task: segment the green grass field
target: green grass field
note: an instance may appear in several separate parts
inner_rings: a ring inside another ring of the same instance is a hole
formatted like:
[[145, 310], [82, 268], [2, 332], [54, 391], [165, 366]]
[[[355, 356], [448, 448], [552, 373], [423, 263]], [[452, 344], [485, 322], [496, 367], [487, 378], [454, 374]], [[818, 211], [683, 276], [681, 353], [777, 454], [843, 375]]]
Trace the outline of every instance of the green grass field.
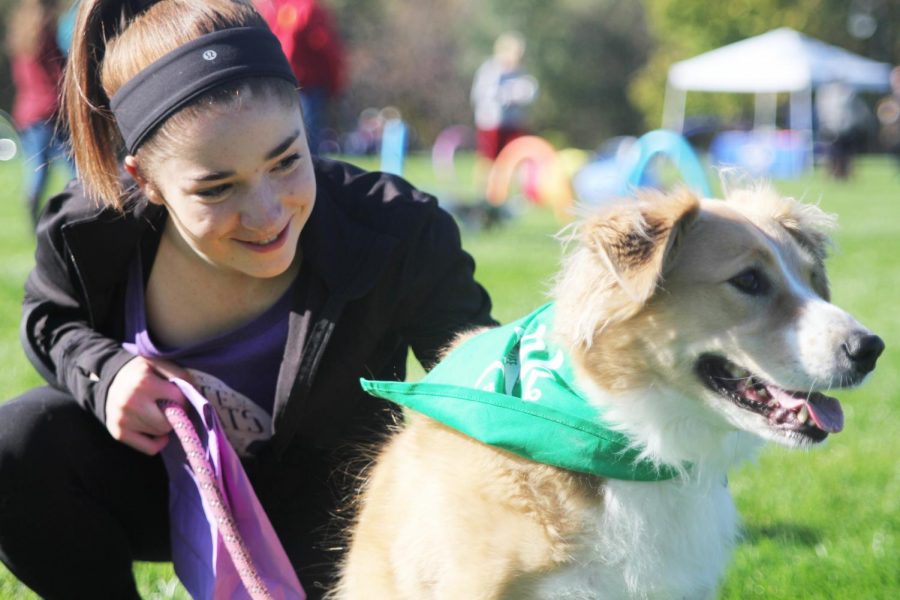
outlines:
[[[720, 593], [721, 598], [795, 599], [799, 598], [884, 599], [900, 597], [900, 347], [900, 320], [896, 313], [900, 300], [900, 174], [887, 159], [871, 158], [859, 162], [856, 177], [849, 183], [830, 182], [820, 170], [798, 180], [776, 184], [783, 193], [805, 198], [838, 215], [837, 247], [829, 265], [834, 301], [852, 312], [884, 338], [888, 346], [873, 377], [863, 389], [840, 393], [846, 416], [845, 431], [812, 452], [794, 452], [768, 446], [756, 464], [748, 464], [732, 474], [730, 481], [746, 530]], [[519, 204], [519, 217], [499, 229], [486, 232], [464, 231], [464, 244], [477, 260], [477, 276], [494, 298], [495, 316], [505, 323], [542, 302], [559, 257], [559, 247], [553, 236], [559, 227], [548, 210]], [[32, 263], [33, 241], [20, 196], [18, 167], [0, 163], [0, 188], [5, 191], [5, 202], [0, 203], [0, 356], [5, 367], [0, 372], [0, 398], [10, 398], [40, 381], [22, 355], [17, 335], [23, 281]], [[138, 564], [135, 569], [144, 598], [187, 598], [168, 565]], [[427, 158], [411, 158], [406, 176], [426, 190], [439, 194], [472, 195], [468, 185], [438, 185]], [[35, 597], [0, 566], [0, 600]], [[472, 164], [463, 159], [461, 173]]]

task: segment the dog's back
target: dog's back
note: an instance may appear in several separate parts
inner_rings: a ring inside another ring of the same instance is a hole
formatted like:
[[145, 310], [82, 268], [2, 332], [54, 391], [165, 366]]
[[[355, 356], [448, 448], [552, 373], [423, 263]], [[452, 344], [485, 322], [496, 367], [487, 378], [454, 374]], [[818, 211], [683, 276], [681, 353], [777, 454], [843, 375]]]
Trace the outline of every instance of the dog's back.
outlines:
[[602, 480], [542, 465], [482, 444], [426, 417], [411, 414], [407, 426], [387, 444], [369, 477], [352, 544], [343, 569], [344, 576], [334, 599], [390, 598], [394, 599], [531, 597], [520, 590], [533, 587], [519, 580], [537, 577], [566, 563], [574, 553], [573, 535], [582, 528], [581, 515], [600, 502], [596, 491]]

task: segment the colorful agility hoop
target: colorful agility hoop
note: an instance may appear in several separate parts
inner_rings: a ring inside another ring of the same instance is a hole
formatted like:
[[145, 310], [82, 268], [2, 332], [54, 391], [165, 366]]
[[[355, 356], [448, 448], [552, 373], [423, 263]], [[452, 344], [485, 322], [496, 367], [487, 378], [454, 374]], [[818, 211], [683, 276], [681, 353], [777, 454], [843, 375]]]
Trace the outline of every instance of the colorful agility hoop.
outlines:
[[455, 183], [457, 177], [455, 162], [455, 156], [458, 149], [471, 143], [473, 133], [471, 129], [463, 125], [453, 125], [441, 131], [436, 138], [432, 148], [431, 158], [433, 170], [438, 180], [445, 184]]
[[382, 134], [380, 158], [381, 157], [380, 170], [387, 173], [402, 176], [403, 172], [406, 148], [407, 134], [407, 125], [402, 119], [394, 118], [386, 121], [384, 125]]
[[569, 177], [553, 146], [545, 140], [537, 136], [523, 136], [512, 141], [503, 148], [495, 160], [488, 175], [486, 198], [491, 205], [499, 206], [506, 203], [515, 174], [522, 164], [530, 164], [533, 180], [528, 190], [537, 203], [550, 205], [558, 220], [563, 221], [570, 219], [569, 210], [575, 201]]
[[681, 174], [686, 185], [697, 193], [705, 197], [710, 197], [712, 193], [705, 173], [701, 163], [693, 149], [684, 137], [672, 131], [660, 129], [646, 133], [638, 139], [631, 150], [634, 161], [628, 169], [627, 174], [622, 181], [619, 191], [620, 195], [632, 195], [640, 185], [646, 169], [654, 158], [661, 155], [668, 157]]

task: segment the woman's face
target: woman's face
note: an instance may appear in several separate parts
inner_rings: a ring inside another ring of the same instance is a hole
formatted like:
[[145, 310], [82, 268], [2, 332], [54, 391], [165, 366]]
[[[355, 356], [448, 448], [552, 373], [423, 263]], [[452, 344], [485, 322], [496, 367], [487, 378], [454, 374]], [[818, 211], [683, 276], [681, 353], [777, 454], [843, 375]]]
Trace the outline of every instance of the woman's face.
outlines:
[[150, 200], [167, 206], [170, 219], [166, 232], [179, 250], [231, 275], [244, 275], [256, 278], [271, 278], [284, 273], [294, 261], [300, 234], [312, 211], [316, 194], [316, 183], [299, 106], [286, 106], [278, 100], [263, 96], [249, 99], [233, 110], [222, 111], [210, 110], [199, 115], [188, 130], [180, 133], [182, 139], [172, 157], [161, 160], [148, 175], [153, 180], [148, 195]]

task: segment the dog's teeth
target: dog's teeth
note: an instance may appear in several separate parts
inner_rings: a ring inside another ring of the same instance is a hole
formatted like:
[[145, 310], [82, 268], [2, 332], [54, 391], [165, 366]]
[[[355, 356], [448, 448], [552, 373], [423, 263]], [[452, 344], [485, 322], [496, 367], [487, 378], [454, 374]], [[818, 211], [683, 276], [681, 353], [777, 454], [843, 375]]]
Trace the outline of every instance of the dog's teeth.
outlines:
[[797, 420], [800, 424], [804, 424], [808, 421], [809, 417], [809, 413], [807, 405], [803, 405], [800, 409], [797, 414]]

